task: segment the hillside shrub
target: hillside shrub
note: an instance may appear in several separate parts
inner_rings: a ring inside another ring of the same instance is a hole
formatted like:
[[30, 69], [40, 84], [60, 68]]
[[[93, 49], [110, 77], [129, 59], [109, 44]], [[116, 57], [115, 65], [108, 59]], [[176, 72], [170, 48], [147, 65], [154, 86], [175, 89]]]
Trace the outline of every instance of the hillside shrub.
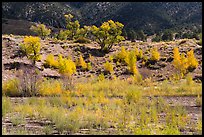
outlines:
[[177, 47], [175, 47], [173, 53], [174, 53], [174, 57], [173, 64], [175, 68], [179, 70], [182, 74], [182, 75], [188, 73], [189, 71], [193, 71], [194, 69], [198, 67], [198, 62], [196, 58], [194, 56], [194, 52], [192, 48], [188, 53], [187, 51], [187, 56], [186, 58], [184, 53], [181, 54], [181, 57], [179, 51]]
[[125, 62], [125, 59], [128, 54], [128, 53], [123, 45], [121, 48], [121, 51], [115, 56], [116, 60], [118, 60], [120, 62]]
[[151, 51], [151, 55], [150, 60], [153, 61], [159, 61], [160, 57], [160, 53], [158, 52], [157, 48], [153, 48]]
[[188, 53], [187, 51], [188, 68], [189, 69], [187, 70], [192, 71], [198, 67], [198, 62], [194, 55], [194, 52], [192, 48]]
[[105, 77], [103, 73], [102, 73], [98, 75], [97, 79], [98, 81], [102, 81], [105, 80]]
[[58, 57], [58, 62], [59, 64], [58, 65], [59, 73], [63, 75], [65, 75], [69, 77], [72, 77], [70, 76], [76, 72], [76, 66], [74, 62], [70, 59], [63, 58], [61, 54], [59, 54]]
[[59, 30], [61, 31], [57, 34], [56, 35], [55, 37], [59, 40], [67, 40], [68, 35], [66, 30]]
[[52, 54], [48, 54], [50, 55], [47, 55], [45, 62], [45, 64], [43, 64], [47, 67], [56, 68], [58, 68], [58, 61], [54, 59], [54, 55]]
[[111, 63], [107, 61], [106, 62], [105, 64], [104, 62], [104, 67], [106, 72], [108, 72], [112, 74], [114, 72], [112, 63]]
[[20, 44], [21, 49], [26, 56], [33, 61], [34, 66], [37, 60], [38, 62], [41, 58], [40, 51], [41, 46], [40, 42], [40, 38], [39, 37], [27, 36], [24, 39], [24, 40], [22, 44]]
[[181, 64], [181, 59], [178, 47], [175, 47], [173, 50], [173, 55], [174, 61], [173, 59], [173, 64], [175, 68], [179, 69]]
[[141, 59], [143, 57], [143, 53], [142, 49], [140, 50], [137, 48], [135, 48], [135, 54], [137, 58], [137, 60]]
[[134, 74], [135, 75], [139, 74], [138, 73], [138, 71], [136, 65], [137, 60], [135, 54], [135, 52], [134, 51], [130, 51], [129, 53], [128, 51], [128, 54], [125, 59], [125, 61], [128, 67], [129, 72]]
[[83, 57], [82, 56], [81, 54], [79, 57], [79, 58], [76, 63], [77, 65], [78, 66], [82, 68], [82, 70], [86, 70], [87, 68], [87, 63], [85, 62]]
[[37, 34], [37, 35], [43, 39], [47, 36], [49, 36], [51, 32], [51, 30], [47, 28], [44, 24], [37, 24], [34, 26], [33, 24], [30, 28], [30, 30], [31, 30]]
[[16, 78], [12, 79], [10, 79], [2, 83], [2, 94], [8, 96], [20, 96], [21, 92], [20, 94], [19, 87], [19, 80]]

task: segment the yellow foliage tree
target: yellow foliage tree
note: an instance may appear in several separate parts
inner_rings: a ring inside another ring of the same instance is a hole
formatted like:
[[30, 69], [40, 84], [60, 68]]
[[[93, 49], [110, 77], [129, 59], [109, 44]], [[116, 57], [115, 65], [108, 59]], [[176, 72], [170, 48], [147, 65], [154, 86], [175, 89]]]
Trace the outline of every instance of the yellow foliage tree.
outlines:
[[187, 51], [188, 68], [190, 70], [192, 70], [198, 67], [198, 62], [194, 55], [194, 52], [192, 48], [188, 53]]
[[188, 64], [188, 59], [186, 58], [184, 53], [182, 53], [181, 56], [181, 60], [180, 69], [182, 74], [185, 74], [187, 72]]
[[151, 51], [151, 56], [150, 60], [155, 61], [159, 61], [160, 57], [160, 53], [158, 52], [157, 48], [153, 48]]
[[25, 53], [28, 58], [32, 60], [34, 65], [35, 65], [36, 61], [40, 60], [41, 59], [40, 52], [41, 45], [40, 43], [40, 39], [39, 37], [27, 36], [24, 39], [24, 40], [22, 44], [20, 44], [21, 50]]
[[193, 49], [191, 49], [188, 53], [187, 51], [187, 56], [186, 58], [184, 53], [180, 54], [182, 55], [180, 57], [179, 49], [176, 47], [175, 47], [173, 52], [174, 54], [174, 58], [173, 63], [174, 67], [178, 69], [181, 72], [182, 76], [187, 73], [187, 70], [191, 71], [192, 70], [198, 67], [198, 62], [194, 56]]
[[181, 59], [178, 47], [175, 47], [173, 50], [173, 52], [174, 56], [173, 54], [174, 61], [173, 59], [173, 64], [175, 68], [179, 69], [181, 65]]

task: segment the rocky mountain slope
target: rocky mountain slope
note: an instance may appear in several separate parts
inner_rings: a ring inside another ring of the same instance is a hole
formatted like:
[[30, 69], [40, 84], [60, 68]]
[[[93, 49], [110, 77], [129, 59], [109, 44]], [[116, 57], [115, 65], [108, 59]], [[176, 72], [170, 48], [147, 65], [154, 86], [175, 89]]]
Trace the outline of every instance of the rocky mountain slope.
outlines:
[[[110, 53], [104, 55], [97, 49], [101, 48], [95, 43], [85, 44], [74, 43], [73, 41], [59, 42], [46, 39], [48, 40], [41, 40], [41, 46], [42, 44], [41, 53], [42, 57], [41, 61], [37, 62], [36, 65], [40, 70], [41, 74], [46, 77], [58, 78], [61, 76], [56, 69], [45, 68], [43, 65], [48, 54], [53, 54], [57, 58], [58, 55], [61, 54], [65, 57], [71, 57], [74, 62], [79, 58], [80, 53], [82, 54], [86, 62], [89, 62], [89, 54], [93, 56], [92, 69], [88, 71], [84, 71], [77, 67], [77, 72], [72, 77], [77, 80], [81, 78], [85, 78], [94, 76], [95, 78], [102, 73], [104, 73], [104, 63], [110, 59], [108, 58], [112, 55], [113, 56], [118, 53], [121, 49], [121, 45], [124, 45], [127, 50], [131, 50], [137, 47], [143, 51], [143, 55], [145, 55], [149, 58], [151, 54], [149, 50], [153, 47], [157, 47], [161, 57], [160, 60], [153, 65], [148, 66], [144, 66], [141, 60], [137, 61], [137, 67], [143, 78], [143, 79], [151, 77], [155, 81], [162, 81], [170, 78], [174, 74], [175, 70], [174, 66], [172, 65], [173, 55], [173, 48], [179, 45], [180, 52], [186, 52], [193, 48], [196, 59], [199, 61], [199, 66], [192, 73], [193, 79], [198, 79], [202, 80], [202, 46], [197, 45], [195, 41], [190, 39], [188, 40], [180, 40], [168, 42], [151, 43], [149, 42], [135, 42], [123, 41], [120, 45], [114, 46]], [[23, 36], [16, 36], [2, 35], [2, 71], [3, 75], [2, 76], [3, 80], [14, 77], [17, 75], [21, 65], [27, 67], [31, 66], [31, 62], [24, 56], [20, 56], [19, 51], [20, 49], [18, 45], [23, 41]], [[127, 73], [127, 66], [120, 64], [114, 63], [111, 64], [114, 66], [114, 75], [122, 79], [130, 77], [131, 75]], [[105, 77], [107, 78], [111, 78], [111, 74], [106, 74]]]

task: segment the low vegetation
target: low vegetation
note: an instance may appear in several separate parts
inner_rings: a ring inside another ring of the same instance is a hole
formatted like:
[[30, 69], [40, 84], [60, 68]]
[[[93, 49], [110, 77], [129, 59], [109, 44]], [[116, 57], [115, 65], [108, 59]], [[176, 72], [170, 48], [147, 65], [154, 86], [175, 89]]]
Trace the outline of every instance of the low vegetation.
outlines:
[[[3, 134], [115, 134], [119, 135], [124, 134], [139, 135], [202, 134], [202, 120], [191, 117], [188, 113], [188, 107], [184, 107], [175, 101], [169, 102], [169, 97], [176, 97], [195, 96], [194, 104], [199, 108], [202, 106], [202, 84], [199, 80], [195, 80], [194, 72], [201, 65], [194, 53], [194, 49], [192, 49], [180, 52], [180, 47], [185, 47], [186, 39], [177, 42], [168, 41], [173, 39], [173, 35], [170, 31], [166, 31], [162, 36], [156, 35], [155, 41], [163, 40], [167, 42], [150, 43], [146, 42], [139, 42], [133, 43], [135, 40], [134, 32], [131, 32], [131, 42], [121, 42], [126, 39], [122, 35], [123, 24], [112, 20], [105, 22], [100, 26], [85, 26], [81, 27], [78, 20], [73, 21], [73, 16], [70, 14], [65, 15], [66, 29], [61, 30], [50, 39], [53, 41], [46, 41], [51, 32], [45, 25], [41, 24], [30, 28], [37, 33], [39, 37], [29, 36], [22, 37], [23, 42], [19, 43], [21, 53], [33, 62], [23, 68], [20, 63], [8, 63], [3, 66], [8, 70], [14, 72], [19, 72], [16, 76], [2, 82], [2, 119], [11, 123], [13, 127], [3, 126]], [[49, 50], [40, 43], [45, 41], [51, 47], [59, 46], [55, 52], [50, 52], [45, 56], [41, 54]], [[38, 130], [28, 130], [29, 124], [32, 124], [32, 119], [42, 127]], [[139, 31], [137, 35], [138, 40], [146, 41], [146, 36], [143, 31]], [[47, 76], [41, 73], [45, 69], [49, 72], [56, 71], [57, 76]], [[166, 75], [166, 79], [161, 79], [168, 69], [174, 69], [170, 75]], [[98, 44], [99, 48], [92, 48], [94, 42]], [[119, 52], [114, 46], [119, 43]], [[165, 55], [160, 51], [168, 49]], [[172, 43], [179, 47], [171, 46]], [[199, 47], [195, 50], [199, 53]], [[86, 77], [82, 78], [81, 73]], [[39, 64], [35, 63], [39, 60]], [[146, 46], [141, 46], [146, 43]], [[23, 60], [23, 57], [18, 57]], [[125, 77], [118, 77], [122, 75]]]

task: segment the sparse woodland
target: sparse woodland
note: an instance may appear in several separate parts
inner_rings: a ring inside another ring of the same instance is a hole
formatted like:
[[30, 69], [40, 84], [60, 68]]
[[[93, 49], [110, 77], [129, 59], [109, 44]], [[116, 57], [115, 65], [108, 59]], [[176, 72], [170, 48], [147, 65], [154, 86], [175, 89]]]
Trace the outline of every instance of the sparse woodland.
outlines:
[[162, 36], [156, 35], [153, 42], [146, 42], [144, 32], [140, 32], [141, 37], [140, 42], [134, 41], [133, 31], [131, 41], [127, 40], [123, 31], [124, 25], [119, 22], [111, 20], [103, 23], [98, 27], [94, 25], [90, 26], [81, 26], [79, 21], [74, 19], [73, 15], [69, 14], [64, 16], [66, 21], [66, 29], [62, 29], [53, 34], [52, 30], [43, 24], [32, 25], [30, 29], [38, 36], [2, 35], [2, 110], [2, 133], [6, 134], [111, 134], [122, 135], [126, 134], [137, 135], [159, 135], [202, 134], [202, 39], [173, 39], [171, 33], [165, 32]]

